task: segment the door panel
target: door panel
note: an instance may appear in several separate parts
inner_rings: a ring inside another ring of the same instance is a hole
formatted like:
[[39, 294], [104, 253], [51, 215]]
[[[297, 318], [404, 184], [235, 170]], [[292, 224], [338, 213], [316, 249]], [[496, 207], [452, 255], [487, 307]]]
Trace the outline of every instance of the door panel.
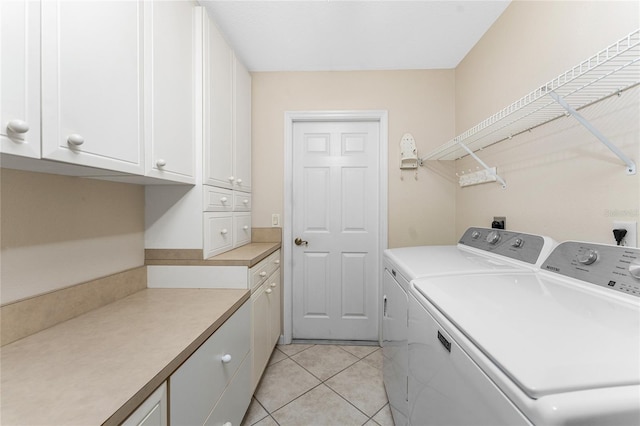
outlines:
[[379, 242], [378, 229], [379, 219], [379, 122], [296, 122], [293, 127], [293, 236], [303, 241], [293, 247], [293, 337], [303, 339], [377, 340], [378, 334], [378, 264]]

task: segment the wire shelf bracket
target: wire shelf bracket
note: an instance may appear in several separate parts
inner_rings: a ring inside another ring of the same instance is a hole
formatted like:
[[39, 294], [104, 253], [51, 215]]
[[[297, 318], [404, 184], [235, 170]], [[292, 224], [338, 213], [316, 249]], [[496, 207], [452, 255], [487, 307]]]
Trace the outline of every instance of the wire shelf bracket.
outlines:
[[[573, 116], [625, 163], [627, 174], [636, 174], [636, 165], [584, 118], [577, 111], [615, 95], [640, 86], [640, 28], [548, 82], [461, 134], [419, 159], [419, 162], [434, 160], [456, 160], [471, 154], [486, 170], [490, 169], [473, 153], [492, 145], [509, 139], [555, 120], [568, 114]], [[504, 180], [498, 178], [499, 182], [505, 186]]]
[[548, 94], [572, 116], [607, 147], [621, 160], [626, 164], [627, 170], [627, 174], [632, 175], [636, 175], [636, 164], [629, 158], [625, 154], [586, 119], [566, 102], [563, 98], [551, 90]]

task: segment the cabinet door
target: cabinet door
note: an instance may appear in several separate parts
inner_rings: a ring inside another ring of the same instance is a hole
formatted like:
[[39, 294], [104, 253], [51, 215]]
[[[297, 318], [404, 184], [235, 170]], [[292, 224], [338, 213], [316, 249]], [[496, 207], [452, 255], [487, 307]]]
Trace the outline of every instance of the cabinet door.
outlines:
[[280, 336], [281, 324], [281, 293], [280, 270], [275, 271], [267, 281], [268, 288], [272, 293], [268, 293], [269, 303], [269, 353], [271, 353]]
[[251, 191], [251, 77], [245, 66], [234, 56], [234, 161], [234, 171], [235, 175], [234, 188], [243, 191]]
[[234, 222], [233, 231], [233, 247], [235, 248], [250, 243], [251, 239], [251, 214], [247, 212], [243, 212], [241, 213], [233, 213], [233, 224]]
[[203, 214], [204, 216], [204, 248], [203, 256], [205, 259], [215, 255], [233, 249], [233, 217], [232, 213], [211, 213], [207, 212]]
[[143, 5], [143, 1], [64, 1], [47, 0], [42, 3], [42, 156], [49, 159], [139, 175], [143, 173]]
[[269, 313], [269, 300], [265, 291], [267, 285], [262, 285], [259, 289], [254, 292], [251, 297], [252, 315], [252, 352], [253, 356], [252, 371], [251, 392], [254, 392], [265, 368], [271, 352], [269, 350], [269, 327], [268, 323]]
[[0, 152], [40, 159], [40, 1], [0, 1]]
[[206, 184], [223, 187], [232, 188], [235, 178], [233, 169], [232, 118], [232, 56], [232, 51], [212, 20], [206, 20], [205, 30], [205, 85], [205, 173], [204, 180]]
[[200, 45], [197, 41], [197, 18], [200, 12], [192, 1], [179, 1], [145, 2], [145, 90], [145, 150], [146, 175], [188, 183], [194, 183], [196, 131], [195, 133], [196, 48]]

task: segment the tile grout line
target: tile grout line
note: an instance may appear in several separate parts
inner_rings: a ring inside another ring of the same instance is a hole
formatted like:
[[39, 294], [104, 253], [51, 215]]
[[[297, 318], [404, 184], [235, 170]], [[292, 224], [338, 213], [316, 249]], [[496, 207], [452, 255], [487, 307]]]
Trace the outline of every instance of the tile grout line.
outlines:
[[[308, 347], [290, 355], [283, 351], [278, 349], [285, 357], [271, 364], [268, 364], [267, 367], [277, 364], [287, 359], [291, 360], [298, 366], [315, 378], [321, 382], [301, 394], [292, 400], [281, 406], [271, 412], [258, 400], [254, 393], [253, 397], [268, 415], [253, 423], [254, 425], [269, 417], [279, 426], [280, 424], [272, 414], [287, 406], [318, 387], [323, 385], [350, 405], [367, 418], [363, 425], [371, 421], [376, 425], [380, 425], [373, 418], [384, 409], [388, 402], [381, 407], [371, 416], [364, 412], [345, 397], [343, 396], [325, 382], [358, 363], [363, 361], [374, 353], [380, 349], [378, 348], [362, 357], [352, 353], [338, 345], [332, 345], [359, 359], [324, 380], [318, 377], [306, 368], [297, 362], [292, 357], [308, 350], [316, 346], [314, 343]], [[366, 365], [371, 366], [371, 364], [365, 362]]]

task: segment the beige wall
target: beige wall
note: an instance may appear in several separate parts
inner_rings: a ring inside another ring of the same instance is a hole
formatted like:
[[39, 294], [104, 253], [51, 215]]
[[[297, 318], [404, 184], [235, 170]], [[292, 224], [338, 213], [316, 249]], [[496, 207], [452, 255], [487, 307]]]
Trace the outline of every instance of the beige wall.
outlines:
[[44, 293], [143, 265], [144, 261], [144, 188], [140, 186], [100, 181], [88, 179], [1, 169], [0, 179], [1, 273], [0, 295], [2, 304]]
[[252, 116], [253, 147], [252, 152], [252, 219], [254, 227], [271, 227], [271, 214], [276, 213], [284, 217], [284, 111], [373, 110], [387, 110], [389, 121], [389, 169], [388, 173], [389, 229], [389, 247], [429, 244], [450, 244], [456, 240], [453, 221], [455, 189], [451, 167], [434, 165], [429, 169], [419, 168], [417, 181], [412, 170], [400, 173], [399, 166], [399, 144], [404, 133], [412, 133], [417, 142], [418, 152], [422, 155], [454, 136], [454, 70], [431, 70], [425, 71], [311, 72], [277, 72], [253, 73]]
[[[496, 166], [509, 185], [505, 191], [496, 183], [456, 189], [456, 234], [460, 233], [470, 225], [489, 225], [493, 215], [506, 215], [508, 228], [549, 235], [559, 240], [574, 239], [612, 242], [612, 220], [637, 221], [640, 191], [639, 176], [627, 176], [621, 162], [572, 118], [563, 119], [485, 150], [480, 155], [490, 166]], [[640, 2], [589, 1], [544, 2], [515, 0], [456, 69], [456, 129], [459, 134], [595, 53], [640, 27]], [[581, 112], [638, 164], [640, 158], [639, 135], [639, 109], [640, 91], [636, 89]], [[475, 170], [476, 164], [466, 157], [456, 163], [456, 171]]]

